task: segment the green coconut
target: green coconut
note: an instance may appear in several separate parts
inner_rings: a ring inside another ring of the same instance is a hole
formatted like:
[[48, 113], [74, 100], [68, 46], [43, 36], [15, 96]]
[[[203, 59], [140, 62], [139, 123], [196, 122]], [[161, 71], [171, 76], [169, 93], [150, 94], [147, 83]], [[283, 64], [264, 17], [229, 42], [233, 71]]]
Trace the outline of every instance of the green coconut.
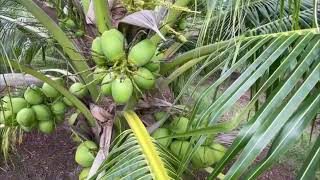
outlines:
[[44, 83], [42, 87], [42, 91], [46, 97], [51, 98], [55, 98], [59, 96], [60, 94], [57, 90], [47, 83]]
[[208, 167], [212, 165], [217, 161], [215, 157], [214, 152], [209, 146], [200, 146], [196, 151], [194, 155], [191, 160], [192, 162], [193, 167], [198, 168], [204, 168]]
[[65, 84], [64, 79], [59, 77], [53, 77], [52, 80], [59, 84], [59, 85], [64, 86]]
[[32, 105], [42, 104], [40, 103], [42, 103], [44, 99], [42, 95], [41, 89], [39, 88], [34, 88], [28, 87], [24, 94], [24, 97], [27, 102]]
[[187, 151], [190, 144], [190, 142], [188, 141], [182, 141], [176, 140], [171, 143], [170, 148], [171, 152], [176, 155], [179, 159], [181, 159], [186, 156]]
[[32, 108], [36, 115], [36, 119], [39, 121], [47, 121], [52, 120], [52, 113], [50, 109], [47, 105], [41, 104], [39, 105], [35, 105], [30, 108]]
[[112, 82], [115, 78], [115, 76], [113, 72], [109, 72], [111, 73], [106, 74], [101, 83], [101, 90], [102, 94], [106, 95], [107, 96], [112, 95], [112, 90], [111, 85], [112, 87]]
[[106, 31], [102, 34], [101, 39], [101, 47], [104, 54], [111, 63], [113, 63], [125, 57], [124, 44], [124, 37], [121, 33], [121, 32], [115, 29], [111, 29], [111, 30]]
[[154, 117], [156, 121], [160, 121], [161, 120], [165, 117], [166, 117], [168, 113], [164, 111], [162, 111], [154, 113]]
[[158, 141], [159, 143], [166, 147], [170, 145], [172, 141], [172, 139], [171, 138], [161, 139], [157, 140], [157, 138], [165, 137], [170, 135], [170, 130], [166, 128], [159, 128], [152, 133], [152, 137]]
[[98, 150], [98, 146], [92, 141], [84, 141], [84, 142], [80, 144], [77, 148], [75, 156], [75, 161], [80, 165], [83, 167], [89, 167], [92, 165], [95, 158], [96, 154]]
[[97, 65], [104, 65], [106, 62], [104, 58], [103, 57], [103, 53], [101, 43], [101, 38], [99, 37], [97, 37], [93, 40], [91, 48], [92, 54], [92, 58], [96, 64]]
[[[171, 125], [171, 129], [175, 134], [179, 134], [184, 133], [187, 131], [189, 120], [187, 118], [183, 117], [177, 117], [171, 122], [170, 127]], [[185, 137], [179, 137], [181, 138], [176, 138], [179, 139], [188, 139]]]
[[37, 128], [37, 121], [34, 121], [33, 124], [27, 127], [23, 126], [20, 125], [20, 128], [24, 130], [26, 132], [31, 132], [36, 126]]
[[146, 90], [152, 89], [155, 85], [155, 78], [151, 72], [147, 69], [142, 67], [140, 67], [135, 73], [132, 78], [138, 86], [140, 88]]
[[216, 143], [212, 143], [210, 146], [210, 147], [214, 152], [214, 156], [217, 162], [221, 160], [224, 155], [226, 151], [226, 149], [223, 145]]
[[84, 168], [79, 175], [79, 180], [86, 180], [88, 176], [90, 171], [90, 167], [86, 168]]
[[179, 21], [178, 26], [181, 31], [182, 29], [182, 31], [186, 29], [188, 25], [188, 23], [186, 19], [187, 18], [183, 18]]
[[46, 134], [50, 134], [54, 131], [55, 127], [54, 121], [50, 120], [48, 121], [39, 121], [38, 123], [38, 127], [40, 131], [41, 132]]
[[82, 37], [84, 35], [84, 31], [80, 30], [78, 30], [75, 32], [75, 36], [78, 37]]
[[93, 78], [95, 82], [100, 84], [102, 81], [107, 72], [105, 68], [101, 67], [97, 67], [94, 71], [93, 74]]
[[6, 110], [4, 111], [0, 111], [0, 124], [4, 124], [10, 126], [14, 126], [18, 123], [16, 121], [15, 114], [10, 110]]
[[16, 119], [19, 124], [20, 125], [25, 127], [29, 127], [36, 121], [36, 117], [35, 113], [32, 108], [25, 108], [21, 109], [18, 113], [17, 112]]
[[116, 104], [123, 104], [127, 103], [132, 95], [133, 91], [133, 86], [131, 81], [129, 77], [123, 76], [125, 77], [119, 77], [115, 79], [112, 83], [111, 87], [112, 95], [113, 99]]
[[70, 29], [72, 29], [76, 27], [76, 25], [74, 21], [72, 19], [68, 18], [65, 22], [65, 26]]
[[64, 114], [59, 114], [61, 115], [56, 115], [54, 116], [54, 120], [56, 124], [60, 124], [60, 123], [64, 122], [64, 118], [65, 118]]
[[151, 40], [147, 39], [141, 41], [134, 46], [132, 48], [129, 53], [128, 57], [128, 61], [133, 64], [137, 66], [141, 66], [145, 65], [151, 60], [154, 55], [156, 50], [156, 46]]
[[57, 115], [61, 115], [65, 114], [66, 110], [66, 105], [61, 101], [58, 101], [54, 102], [51, 106], [51, 110], [53, 114]]
[[88, 94], [88, 90], [87, 90], [86, 86], [81, 83], [77, 82], [79, 83], [75, 83], [70, 86], [69, 91], [73, 94], [79, 98], [82, 98]]
[[72, 107], [73, 106], [72, 102], [68, 99], [69, 98], [63, 97], [63, 99], [62, 99], [64, 103], [68, 106]]
[[[209, 119], [207, 118], [203, 119], [200, 124], [196, 127], [197, 124], [200, 118], [200, 116], [196, 115], [195, 119], [192, 122], [192, 129], [194, 130], [208, 127], [208, 121]], [[203, 145], [209, 145], [207, 146], [211, 145], [216, 135], [214, 134], [210, 134], [212, 135], [208, 135], [205, 142], [204, 141]]]
[[12, 112], [16, 114], [17, 113], [22, 109], [27, 107], [28, 105], [27, 101], [23, 98], [17, 97], [15, 98], [11, 98], [11, 104], [9, 99], [9, 101], [8, 101], [4, 107], [6, 108], [4, 109], [10, 110], [14, 111]]
[[150, 71], [154, 73], [158, 73], [160, 70], [160, 61], [163, 60], [164, 56], [164, 54], [162, 53], [158, 53], [160, 54], [155, 53], [155, 54], [150, 61], [150, 62], [143, 66], [146, 68]]

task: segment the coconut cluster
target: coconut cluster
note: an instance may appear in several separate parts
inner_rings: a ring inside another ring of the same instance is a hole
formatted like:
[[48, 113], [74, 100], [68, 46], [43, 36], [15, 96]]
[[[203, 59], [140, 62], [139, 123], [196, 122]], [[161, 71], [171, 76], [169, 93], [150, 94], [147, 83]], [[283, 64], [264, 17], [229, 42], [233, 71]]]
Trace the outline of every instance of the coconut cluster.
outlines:
[[[180, 159], [184, 158], [188, 152], [188, 148], [192, 148], [194, 146], [190, 142], [190, 138], [186, 137], [180, 137], [173, 139], [169, 138], [165, 138], [161, 139], [162, 137], [166, 137], [172, 134], [181, 134], [187, 132], [189, 121], [189, 119], [185, 117], [175, 117], [169, 125], [165, 125], [159, 128], [152, 133], [152, 138], [158, 139], [158, 143], [165, 147], [169, 147], [172, 153], [176, 155]], [[192, 164], [194, 168], [205, 168], [210, 166], [221, 160], [224, 155], [226, 150], [224, 146], [220, 144], [213, 142], [213, 137], [209, 137], [204, 144], [197, 149], [194, 155], [191, 160]], [[164, 118], [168, 114], [165, 112], [158, 112], [154, 114], [155, 119], [158, 121]]]
[[154, 88], [156, 77], [160, 69], [160, 61], [163, 57], [163, 54], [156, 53], [156, 47], [152, 41], [148, 39], [144, 39], [136, 44], [130, 49], [127, 55], [125, 49], [125, 38], [121, 32], [115, 29], [111, 29], [103, 33], [101, 37], [94, 39], [92, 43], [92, 58], [97, 66], [93, 75], [96, 82], [101, 85], [101, 93], [106, 96], [112, 96], [115, 103], [120, 104], [126, 104], [129, 100], [135, 91], [140, 92]]
[[[32, 86], [28, 87], [20, 96], [15, 96], [12, 94], [5, 95], [1, 100], [0, 123], [6, 126], [20, 126], [24, 131], [29, 132], [36, 128], [42, 132], [48, 134], [52, 133], [54, 130], [56, 125], [64, 121], [64, 116], [68, 105], [71, 105], [68, 100], [66, 104], [64, 99], [58, 91], [47, 83], [44, 83], [42, 87]], [[62, 85], [64, 84], [63, 79], [59, 78], [53, 78], [53, 80]]]

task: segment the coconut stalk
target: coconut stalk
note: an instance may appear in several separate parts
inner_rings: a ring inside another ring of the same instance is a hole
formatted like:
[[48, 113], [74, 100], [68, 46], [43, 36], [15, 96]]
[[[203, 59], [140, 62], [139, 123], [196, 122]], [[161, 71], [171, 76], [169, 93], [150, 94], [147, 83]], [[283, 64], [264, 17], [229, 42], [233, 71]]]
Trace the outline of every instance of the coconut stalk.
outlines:
[[22, 4], [30, 13], [32, 13], [35, 18], [53, 35], [54, 39], [56, 39], [61, 47], [63, 48], [64, 52], [68, 55], [70, 59], [67, 59], [70, 63], [75, 69], [75, 70], [79, 72], [84, 72], [79, 75], [81, 77], [81, 81], [85, 83], [86, 84], [90, 84], [87, 86], [93, 100], [97, 101], [98, 93], [94, 83], [90, 83], [93, 79], [91, 74], [90, 68], [86, 62], [86, 59], [79, 53], [79, 49], [76, 46], [67, 36], [62, 30], [54, 21], [54, 20], [49, 17], [36, 3], [31, 0], [18, 0], [18, 2]]
[[111, 29], [112, 25], [111, 24], [111, 15], [109, 5], [107, 1], [105, 0], [93, 0], [94, 10], [96, 25], [98, 29], [98, 30], [101, 34], [105, 31], [109, 29]]

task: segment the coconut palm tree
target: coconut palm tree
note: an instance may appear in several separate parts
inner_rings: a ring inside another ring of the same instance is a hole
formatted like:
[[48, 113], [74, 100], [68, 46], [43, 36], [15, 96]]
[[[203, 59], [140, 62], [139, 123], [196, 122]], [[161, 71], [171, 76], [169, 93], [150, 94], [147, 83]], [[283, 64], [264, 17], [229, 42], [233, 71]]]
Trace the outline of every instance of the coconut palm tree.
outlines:
[[[15, 0], [17, 1], [0, 1], [0, 6], [1, 72], [21, 72], [29, 74], [51, 85], [72, 102], [78, 110], [72, 118], [76, 119], [80, 112], [86, 117], [88, 126], [96, 136], [96, 141], [100, 141], [100, 149], [88, 174], [91, 179], [181, 179], [185, 176], [193, 176], [191, 169], [198, 168], [193, 160], [200, 153], [200, 160], [203, 164], [209, 158], [206, 154], [205, 144], [213, 138], [226, 142], [226, 134], [235, 133], [234, 139], [230, 140], [224, 155], [206, 170], [211, 172], [207, 179], [255, 179], [275, 163], [277, 159], [290, 148], [302, 134], [303, 130], [313, 125], [319, 112], [320, 98], [320, 40], [319, 27], [320, 3], [316, 0], [180, 0], [173, 1], [151, 0], [146, 1], [132, 0], [121, 0], [107, 1], [103, 0], [81, 1], [74, 0], [64, 1]], [[123, 106], [118, 106], [99, 94], [92, 72], [95, 66], [93, 59], [96, 53], [91, 50], [91, 44], [94, 39], [112, 28], [120, 30], [126, 39], [125, 50], [130, 51], [141, 39], [150, 39], [164, 55], [161, 61], [161, 67], [158, 73], [156, 89], [151, 91], [138, 92]], [[55, 67], [55, 73], [72, 74], [88, 88], [90, 97], [80, 100], [60, 85], [37, 70], [51, 69]], [[320, 162], [320, 137], [318, 137], [298, 175], [297, 179], [313, 179]], [[154, 139], [149, 135], [160, 127], [166, 127], [170, 120], [170, 116], [187, 117], [188, 121], [186, 131], [178, 132], [173, 133], [162, 138]], [[190, 139], [186, 147], [176, 146], [180, 150], [176, 153], [161, 144], [160, 139]], [[147, 115], [154, 112], [161, 108], [167, 112], [158, 122], [148, 121]], [[246, 93], [250, 93], [249, 101], [236, 113], [232, 113], [236, 105]], [[264, 149], [268, 151], [267, 156], [253, 166], [253, 162]], [[232, 167], [225, 169], [232, 161]], [[51, 64], [44, 64], [49, 59]], [[87, 138], [79, 133], [82, 138]]]

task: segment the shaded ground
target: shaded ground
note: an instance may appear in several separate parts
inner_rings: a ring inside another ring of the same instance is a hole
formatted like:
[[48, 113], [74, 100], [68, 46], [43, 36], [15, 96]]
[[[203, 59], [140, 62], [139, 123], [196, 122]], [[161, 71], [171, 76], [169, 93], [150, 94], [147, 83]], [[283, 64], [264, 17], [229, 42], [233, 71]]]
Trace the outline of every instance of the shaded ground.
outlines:
[[10, 155], [10, 159], [7, 165], [1, 164], [0, 173], [0, 179], [21, 180], [19, 179], [28, 180], [42, 180], [46, 179], [55, 180], [67, 180], [78, 179], [77, 175], [80, 170], [77, 165], [74, 161], [74, 156], [76, 145], [72, 140], [68, 131], [62, 127], [60, 127], [51, 135], [45, 135], [41, 133], [34, 132], [25, 134], [23, 143], [17, 146], [17, 151]]

